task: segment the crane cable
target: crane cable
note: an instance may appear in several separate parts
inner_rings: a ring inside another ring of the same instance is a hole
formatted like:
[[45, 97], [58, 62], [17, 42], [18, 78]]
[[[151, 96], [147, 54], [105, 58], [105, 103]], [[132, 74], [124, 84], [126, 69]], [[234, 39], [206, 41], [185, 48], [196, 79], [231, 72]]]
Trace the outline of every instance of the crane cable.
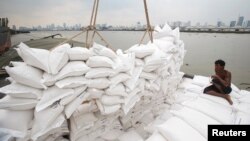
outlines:
[[[114, 50], [110, 45], [102, 36], [97, 30], [96, 27], [96, 23], [98, 8], [99, 4], [99, 0], [95, 0], [94, 3], [92, 10], [91, 18], [90, 23], [90, 25], [85, 28], [83, 28], [81, 32], [70, 38], [64, 41], [58, 45], [57, 46], [61, 45], [70, 41], [81, 34], [85, 32], [86, 32], [86, 40], [85, 44], [87, 48], [88, 48], [93, 45], [93, 40], [96, 33], [102, 41], [105, 42], [107, 47], [113, 50]], [[151, 43], [153, 43], [153, 34], [152, 32], [153, 30], [150, 24], [149, 16], [148, 11], [147, 4], [146, 0], [144, 0], [144, 5], [145, 13], [146, 17], [147, 25], [146, 31], [145, 31], [143, 36], [139, 44], [140, 46], [143, 41], [147, 33], [149, 33], [148, 34], [150, 38]], [[89, 31], [93, 31], [93, 33], [91, 39], [90, 44], [88, 44], [88, 37]]]
[[141, 40], [140, 41], [139, 45], [141, 45], [147, 33], [148, 33], [151, 43], [153, 43], [153, 32], [152, 34], [153, 30], [150, 23], [148, 11], [147, 4], [146, 0], [144, 0], [144, 8], [146, 17], [147, 25], [146, 31], [145, 31]]
[[[97, 15], [99, 4], [99, 0], [95, 0], [94, 3], [91, 16], [90, 25], [88, 26], [89, 28], [87, 29], [86, 42], [86, 46], [88, 49], [90, 45], [91, 47], [93, 44], [94, 37], [95, 35], [99, 36], [99, 37], [101, 40], [102, 41], [106, 44], [107, 47], [113, 50], [114, 50], [110, 45], [97, 30], [96, 27], [96, 23]], [[90, 44], [88, 44], [88, 33], [89, 31], [93, 31], [93, 33], [91, 39]]]

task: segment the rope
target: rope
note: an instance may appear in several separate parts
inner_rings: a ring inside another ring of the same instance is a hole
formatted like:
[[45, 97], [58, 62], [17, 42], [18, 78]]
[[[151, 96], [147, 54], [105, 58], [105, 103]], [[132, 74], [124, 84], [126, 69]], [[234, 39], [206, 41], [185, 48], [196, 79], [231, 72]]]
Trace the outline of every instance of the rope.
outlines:
[[148, 13], [147, 4], [146, 0], [144, 0], [144, 6], [146, 18], [147, 24], [147, 28], [139, 44], [139, 46], [140, 46], [145, 37], [146, 33], [148, 32], [149, 37], [151, 42], [153, 43], [153, 36], [152, 31], [153, 31], [150, 24], [149, 15]]
[[97, 35], [101, 38], [101, 40], [105, 42], [107, 47], [113, 50], [114, 51], [116, 50], [114, 49], [113, 49], [105, 39], [101, 36], [99, 32], [96, 31]]
[[[106, 43], [107, 47], [113, 50], [114, 50], [109, 44], [101, 35], [96, 29], [95, 27], [96, 25], [97, 14], [99, 5], [99, 0], [95, 0], [94, 3], [92, 10], [91, 18], [90, 21], [90, 25], [86, 28], [83, 29], [83, 31], [74, 36], [69, 39], [68, 39], [56, 46], [56, 47], [69, 41], [83, 33], [87, 31], [86, 36], [86, 43], [85, 43], [87, 48], [89, 48], [88, 43], [88, 38], [89, 31], [93, 31], [93, 33], [90, 41], [90, 45], [94, 44], [93, 43], [94, 37], [96, 33], [100, 38], [102, 41]], [[147, 31], [150, 38], [151, 42], [153, 42], [153, 36], [152, 31], [153, 31], [151, 27], [148, 13], [147, 4], [146, 0], [144, 0], [144, 6], [145, 12], [147, 23], [147, 28], [141, 40], [139, 46], [145, 38]]]
[[107, 46], [108, 47], [112, 49], [113, 50], [114, 50], [109, 44], [101, 35], [98, 31], [97, 32], [95, 25], [96, 27], [96, 22], [98, 10], [99, 4], [99, 0], [95, 0], [94, 3], [92, 11], [91, 19], [90, 24], [88, 27], [89, 27], [87, 30], [86, 41], [86, 45], [89, 37], [88, 36], [89, 31], [93, 31], [93, 33], [90, 41], [90, 45], [94, 44], [93, 43], [94, 38], [96, 33], [100, 38]]
[[93, 25], [96, 26], [96, 21], [98, 9], [99, 4], [99, 0], [97, 0], [96, 9], [95, 14], [94, 21]]
[[84, 28], [83, 31], [82, 31], [79, 33], [68, 39], [67, 39], [59, 44], [55, 47], [53, 48], [55, 48], [60, 45], [61, 45], [70, 41], [76, 37], [80, 35], [88, 30], [88, 26], [87, 28]]
[[96, 0], [94, 2], [94, 4], [92, 10], [91, 18], [90, 23], [91, 26], [92, 24], [94, 13], [96, 9]]

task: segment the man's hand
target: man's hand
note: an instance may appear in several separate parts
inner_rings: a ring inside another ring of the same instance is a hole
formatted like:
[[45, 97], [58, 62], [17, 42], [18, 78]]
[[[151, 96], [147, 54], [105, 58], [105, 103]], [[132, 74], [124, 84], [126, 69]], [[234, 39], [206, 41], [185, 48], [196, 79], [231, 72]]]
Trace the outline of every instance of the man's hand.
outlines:
[[214, 79], [218, 79], [221, 78], [217, 75], [212, 75], [211, 77]]

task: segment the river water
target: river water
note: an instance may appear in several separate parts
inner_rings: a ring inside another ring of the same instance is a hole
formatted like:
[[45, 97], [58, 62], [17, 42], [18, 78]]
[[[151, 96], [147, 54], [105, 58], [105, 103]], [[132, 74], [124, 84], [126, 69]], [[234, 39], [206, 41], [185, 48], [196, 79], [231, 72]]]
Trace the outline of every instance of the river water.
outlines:
[[[181, 32], [181, 40], [183, 40], [185, 44], [185, 48], [187, 51], [181, 71], [190, 74], [196, 74], [208, 76], [214, 74], [214, 61], [218, 59], [223, 59], [226, 63], [226, 69], [232, 72], [232, 82], [242, 89], [250, 89], [250, 71], [250, 34], [233, 34], [211, 33], [185, 33]], [[101, 34], [108, 43], [114, 48], [119, 48], [124, 50], [139, 42], [144, 32], [138, 31], [102, 31]], [[69, 38], [75, 35], [81, 31], [36, 31], [28, 34], [20, 34], [12, 36], [12, 45], [17, 44], [22, 41], [27, 41], [31, 39], [37, 39], [46, 36], [58, 33], [61, 33], [64, 38]], [[73, 39], [78, 41], [85, 42], [85, 38], [86, 34], [85, 33]], [[99, 43], [103, 43], [98, 37], [94, 40]], [[248, 83], [249, 85], [245, 85], [241, 83]], [[148, 41], [147, 37], [144, 42]]]

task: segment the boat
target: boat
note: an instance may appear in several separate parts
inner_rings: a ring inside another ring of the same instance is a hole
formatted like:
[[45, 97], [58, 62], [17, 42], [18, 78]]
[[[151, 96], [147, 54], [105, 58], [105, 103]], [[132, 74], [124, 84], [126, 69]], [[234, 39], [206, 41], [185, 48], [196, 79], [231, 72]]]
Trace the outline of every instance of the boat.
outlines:
[[11, 46], [10, 33], [11, 35], [10, 31], [10, 28], [8, 26], [8, 19], [6, 18], [0, 18], [0, 55], [1, 55], [8, 50], [9, 50], [9, 49]]

